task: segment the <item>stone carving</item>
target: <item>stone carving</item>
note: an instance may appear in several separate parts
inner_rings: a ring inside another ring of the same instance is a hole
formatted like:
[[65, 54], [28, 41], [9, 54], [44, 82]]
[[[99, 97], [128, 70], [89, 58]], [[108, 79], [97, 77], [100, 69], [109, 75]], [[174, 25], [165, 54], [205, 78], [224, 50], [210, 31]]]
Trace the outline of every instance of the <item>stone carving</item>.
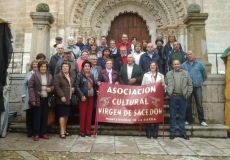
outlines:
[[200, 13], [201, 9], [199, 5], [194, 3], [192, 4], [190, 4], [187, 9], [187, 12], [190, 13]]
[[168, 24], [170, 24], [175, 23], [173, 15], [171, 10], [168, 4], [165, 0], [157, 0], [157, 1], [160, 5], [166, 14], [166, 16]]
[[179, 21], [181, 21], [182, 23], [183, 17], [185, 14], [183, 6], [181, 1], [177, 0], [172, 0], [173, 5], [176, 11]]
[[49, 6], [45, 3], [42, 3], [38, 4], [36, 8], [36, 12], [49, 12], [50, 11]]
[[77, 21], [81, 21], [83, 13], [85, 9], [86, 5], [89, 0], [80, 0], [77, 5], [74, 16], [74, 20], [75, 24]]

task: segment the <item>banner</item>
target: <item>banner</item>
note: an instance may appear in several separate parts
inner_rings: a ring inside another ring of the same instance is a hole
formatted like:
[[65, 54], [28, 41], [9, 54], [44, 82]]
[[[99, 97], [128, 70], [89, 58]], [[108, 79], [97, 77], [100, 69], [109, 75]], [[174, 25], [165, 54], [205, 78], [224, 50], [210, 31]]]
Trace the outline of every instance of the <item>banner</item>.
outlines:
[[139, 86], [135, 86], [115, 84], [102, 83], [99, 88], [96, 113], [96, 121], [99, 122], [115, 123], [134, 124], [150, 123], [163, 122], [164, 120], [164, 89], [161, 82], [155, 83], [147, 85]]

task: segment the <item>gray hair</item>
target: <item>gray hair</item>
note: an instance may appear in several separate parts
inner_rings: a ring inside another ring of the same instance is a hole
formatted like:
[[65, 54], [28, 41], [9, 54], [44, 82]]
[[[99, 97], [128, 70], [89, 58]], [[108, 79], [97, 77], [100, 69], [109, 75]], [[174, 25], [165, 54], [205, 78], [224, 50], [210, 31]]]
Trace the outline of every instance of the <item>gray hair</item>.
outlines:
[[89, 57], [89, 59], [92, 59], [94, 57], [98, 58], [98, 56], [94, 54], [91, 54]]
[[68, 43], [69, 40], [73, 40], [75, 43], [75, 39], [73, 37], [69, 37], [67, 40]]

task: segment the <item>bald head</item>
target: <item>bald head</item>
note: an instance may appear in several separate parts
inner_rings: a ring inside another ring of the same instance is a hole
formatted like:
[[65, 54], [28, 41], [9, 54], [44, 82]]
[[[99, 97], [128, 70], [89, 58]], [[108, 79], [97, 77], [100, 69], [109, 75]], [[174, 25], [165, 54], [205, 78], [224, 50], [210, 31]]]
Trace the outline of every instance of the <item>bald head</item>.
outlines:
[[152, 55], [154, 48], [152, 43], [148, 43], [147, 46], [147, 51], [150, 55], [151, 53]]
[[181, 65], [179, 60], [174, 60], [172, 66], [175, 71], [179, 71], [180, 69], [180, 67]]
[[135, 58], [134, 57], [132, 54], [129, 54], [127, 57], [128, 66], [129, 65], [133, 65], [134, 63]]
[[191, 64], [192, 63], [195, 61], [195, 54], [193, 50], [188, 50], [187, 55], [188, 60]]
[[63, 50], [63, 45], [62, 44], [58, 44], [56, 48], [57, 52], [59, 55], [60, 57], [63, 53], [64, 49]]

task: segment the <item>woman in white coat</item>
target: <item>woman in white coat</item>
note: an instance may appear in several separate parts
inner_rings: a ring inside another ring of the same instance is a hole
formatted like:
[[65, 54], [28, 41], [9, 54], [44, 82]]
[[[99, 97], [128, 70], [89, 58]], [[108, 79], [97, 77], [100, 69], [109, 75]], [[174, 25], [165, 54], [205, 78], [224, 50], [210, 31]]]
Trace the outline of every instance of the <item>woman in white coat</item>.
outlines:
[[[144, 85], [158, 82], [162, 82], [162, 85], [165, 86], [164, 79], [164, 75], [160, 73], [159, 72], [159, 68], [156, 62], [151, 62], [149, 66], [149, 72], [145, 73], [142, 80], [142, 85]], [[158, 135], [158, 133], [159, 123], [154, 123], [153, 126], [153, 130], [152, 128], [152, 124], [146, 124], [146, 137], [150, 139], [152, 135], [153, 137], [153, 138], [157, 139]]]
[[28, 84], [29, 81], [33, 73], [38, 70], [38, 63], [39, 61], [37, 60], [33, 60], [31, 64], [31, 69], [33, 69], [26, 74], [22, 88], [22, 101], [24, 104], [23, 110], [26, 111], [26, 123], [27, 133], [27, 137], [32, 137], [33, 133], [33, 118], [34, 120], [33, 112], [33, 108], [30, 106], [29, 101]]

